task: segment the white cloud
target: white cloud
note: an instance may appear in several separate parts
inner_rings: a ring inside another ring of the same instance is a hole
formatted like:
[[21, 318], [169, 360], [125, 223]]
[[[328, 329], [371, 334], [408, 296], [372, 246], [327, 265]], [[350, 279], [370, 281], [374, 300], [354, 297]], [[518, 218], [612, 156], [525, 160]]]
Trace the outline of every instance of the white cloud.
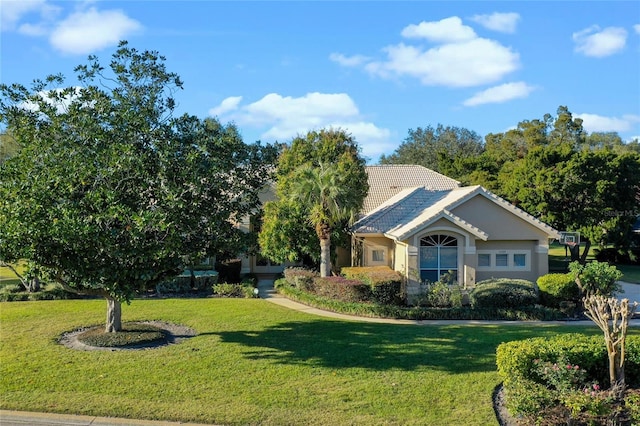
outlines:
[[225, 111], [220, 114], [219, 119], [227, 121], [233, 121], [240, 126], [257, 128], [261, 133], [260, 138], [269, 141], [286, 141], [311, 130], [331, 127], [344, 129], [353, 134], [361, 147], [365, 156], [372, 158], [377, 158], [383, 153], [393, 150], [396, 144], [389, 143], [390, 131], [363, 120], [357, 106], [351, 97], [343, 92], [334, 94], [313, 92], [300, 97], [283, 96], [276, 93], [268, 94], [256, 101], [245, 105], [240, 105], [242, 97], [230, 97], [223, 100], [221, 104], [211, 109], [210, 112]]
[[[82, 92], [82, 88], [78, 86], [74, 86], [67, 89], [60, 88], [38, 92], [37, 96], [46, 103], [56, 108], [56, 113], [61, 114], [66, 113], [72, 103], [77, 101]], [[38, 103], [31, 101], [21, 102], [19, 107], [33, 112], [37, 112], [41, 109]], [[85, 103], [85, 106], [90, 105]]]
[[372, 62], [366, 65], [365, 69], [373, 74], [386, 78], [396, 75], [407, 75], [417, 78], [425, 85], [441, 85], [455, 87], [467, 87], [491, 83], [498, 80], [519, 67], [519, 55], [495, 41], [482, 38], [476, 38], [465, 42], [445, 44], [425, 51], [418, 47], [401, 44], [385, 48], [388, 58], [386, 62]]
[[590, 132], [626, 132], [631, 130], [635, 124], [640, 123], [640, 115], [627, 114], [620, 117], [608, 117], [595, 114], [583, 113], [585, 114], [575, 114], [575, 117], [582, 119], [584, 129]]
[[499, 13], [497, 12], [489, 15], [485, 14], [472, 16], [471, 20], [491, 30], [506, 33], [515, 33], [517, 24], [520, 19], [520, 15], [517, 13]]
[[637, 34], [640, 34], [640, 24], [637, 24], [633, 26], [634, 29]]
[[353, 67], [361, 65], [369, 61], [371, 58], [361, 55], [346, 56], [339, 53], [331, 53], [329, 57], [330, 60], [337, 63], [342, 66], [349, 67]]
[[47, 7], [46, 0], [2, 0], [0, 11], [0, 25], [3, 31], [10, 31], [16, 29], [20, 21], [27, 15], [33, 13], [42, 13]]
[[209, 110], [209, 115], [214, 116], [218, 116], [238, 109], [238, 106], [242, 99], [242, 96], [235, 97], [229, 97], [223, 100], [220, 105]]
[[523, 82], [515, 82], [513, 83], [508, 83], [493, 87], [477, 93], [473, 96], [463, 102], [463, 105], [468, 106], [475, 106], [490, 103], [501, 103], [520, 98], [526, 98], [535, 88]]
[[463, 24], [459, 17], [453, 16], [439, 21], [423, 22], [406, 26], [400, 34], [407, 39], [423, 39], [436, 44], [432, 47], [412, 43], [408, 41], [382, 48], [387, 58], [374, 60], [362, 55], [356, 55], [349, 57], [335, 53], [329, 58], [343, 66], [360, 66], [371, 75], [387, 79], [407, 76], [418, 79], [423, 85], [436, 85], [452, 87], [467, 87], [494, 83], [520, 67], [520, 59], [518, 53], [494, 40], [478, 37], [472, 28]]
[[424, 38], [434, 42], [454, 42], [470, 40], [477, 37], [475, 32], [471, 27], [463, 25], [461, 20], [458, 16], [454, 16], [437, 21], [427, 22], [424, 21], [417, 25], [413, 24], [409, 25], [402, 30], [401, 35], [406, 38]]
[[87, 10], [74, 13], [59, 23], [50, 35], [50, 43], [61, 52], [72, 54], [87, 54], [117, 44], [120, 40], [125, 39], [131, 34], [140, 30], [142, 26], [139, 22], [126, 16], [121, 10], [115, 10], [99, 11], [92, 7]]
[[602, 30], [596, 25], [572, 34], [572, 38], [576, 44], [575, 51], [591, 57], [605, 57], [616, 53], [622, 50], [625, 46], [627, 36], [627, 32], [624, 28], [618, 27], [608, 27]]

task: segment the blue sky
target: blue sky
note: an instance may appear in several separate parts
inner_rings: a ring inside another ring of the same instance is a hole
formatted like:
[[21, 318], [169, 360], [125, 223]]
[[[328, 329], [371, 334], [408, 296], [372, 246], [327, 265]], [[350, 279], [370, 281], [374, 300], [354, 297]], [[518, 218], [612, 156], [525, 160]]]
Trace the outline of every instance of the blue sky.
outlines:
[[176, 95], [180, 111], [203, 117], [216, 116], [223, 122], [235, 121], [246, 142], [288, 142], [296, 135], [320, 127], [341, 127], [353, 133], [371, 163], [396, 149], [412, 128], [441, 124], [464, 127], [483, 135], [509, 130], [523, 120], [542, 118], [546, 113], [555, 114], [559, 105], [566, 105], [575, 116], [582, 118], [587, 131], [616, 131], [626, 141], [640, 136], [640, 1], [425, 2], [340, 2], [102, 1], [0, 0], [1, 24], [1, 82], [26, 84], [52, 73], [64, 73], [70, 86], [77, 84], [72, 68], [85, 62], [88, 54], [97, 54], [106, 66], [119, 40], [125, 39], [138, 50], [157, 50], [166, 57], [168, 69], [181, 75], [185, 89]]

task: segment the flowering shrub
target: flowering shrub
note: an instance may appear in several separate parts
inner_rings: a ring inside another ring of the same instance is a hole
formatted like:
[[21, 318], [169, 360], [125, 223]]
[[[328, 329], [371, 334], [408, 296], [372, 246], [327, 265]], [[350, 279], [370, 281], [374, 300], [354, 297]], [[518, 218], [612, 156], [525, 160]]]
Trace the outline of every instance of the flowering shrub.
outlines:
[[587, 371], [562, 359], [554, 363], [547, 361], [544, 362], [537, 358], [534, 362], [536, 372], [546, 384], [561, 392], [565, 392], [578, 389], [585, 386]]

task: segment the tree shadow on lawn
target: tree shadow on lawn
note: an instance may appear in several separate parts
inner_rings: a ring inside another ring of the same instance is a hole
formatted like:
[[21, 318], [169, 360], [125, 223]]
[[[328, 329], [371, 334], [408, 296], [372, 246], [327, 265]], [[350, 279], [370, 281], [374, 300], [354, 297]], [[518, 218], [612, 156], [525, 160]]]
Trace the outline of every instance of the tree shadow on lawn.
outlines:
[[483, 372], [495, 371], [495, 352], [498, 345], [503, 342], [556, 334], [557, 330], [551, 327], [485, 326], [431, 326], [378, 324], [319, 320], [304, 322], [286, 322], [257, 331], [233, 331], [213, 333], [221, 337], [222, 342], [240, 344], [252, 349], [245, 352], [247, 358], [257, 360], [269, 360], [281, 364], [305, 364], [333, 368], [362, 368], [376, 370], [402, 369], [408, 371], [423, 367], [454, 373]]

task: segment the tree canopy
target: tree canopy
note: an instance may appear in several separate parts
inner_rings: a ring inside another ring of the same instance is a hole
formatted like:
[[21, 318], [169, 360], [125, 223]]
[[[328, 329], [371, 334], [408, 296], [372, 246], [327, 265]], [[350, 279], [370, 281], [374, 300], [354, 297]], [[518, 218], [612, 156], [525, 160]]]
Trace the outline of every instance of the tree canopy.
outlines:
[[129, 301], [137, 292], [181, 271], [186, 256], [193, 258], [246, 247], [246, 235], [237, 229], [236, 222], [259, 209], [258, 191], [268, 182], [276, 155], [276, 147], [244, 144], [235, 126], [186, 115], [173, 118], [175, 106], [174, 93], [183, 86], [178, 76], [166, 70], [163, 57], [152, 51], [139, 52], [122, 42], [106, 70], [95, 56], [89, 56], [89, 63], [75, 68], [80, 86], [66, 86], [64, 76], [56, 75], [35, 81], [30, 89], [17, 84], [0, 86], [0, 118], [22, 148], [0, 166], [0, 261], [11, 262], [21, 258], [33, 262], [50, 279], [73, 291], [105, 297], [108, 302], [107, 332], [120, 329], [120, 303]]
[[[276, 200], [266, 203], [262, 228], [259, 237], [260, 248], [263, 255], [277, 262], [300, 261], [316, 264], [320, 263], [322, 251], [318, 242], [319, 235], [316, 231], [316, 225], [322, 221], [310, 220], [315, 217], [321, 219], [331, 214], [329, 233], [329, 239], [343, 245], [348, 242], [348, 216], [359, 212], [368, 191], [367, 175], [365, 168], [365, 161], [360, 154], [357, 143], [351, 135], [340, 129], [321, 129], [295, 138], [290, 145], [284, 147], [278, 160], [276, 172]], [[322, 186], [333, 191], [331, 198], [340, 206], [341, 214], [332, 213], [317, 203], [318, 198], [310, 195], [320, 195], [318, 191]], [[311, 185], [322, 182], [325, 177], [323, 185]], [[328, 179], [330, 184], [326, 185]]]
[[457, 159], [473, 158], [483, 152], [483, 144], [482, 137], [475, 132], [467, 129], [453, 126], [445, 126], [439, 124], [434, 128], [430, 125], [424, 128], [410, 129], [407, 136], [399, 147], [389, 156], [381, 156], [380, 164], [413, 164], [420, 165], [440, 173], [447, 174], [453, 178], [457, 178], [455, 169], [449, 164]]

